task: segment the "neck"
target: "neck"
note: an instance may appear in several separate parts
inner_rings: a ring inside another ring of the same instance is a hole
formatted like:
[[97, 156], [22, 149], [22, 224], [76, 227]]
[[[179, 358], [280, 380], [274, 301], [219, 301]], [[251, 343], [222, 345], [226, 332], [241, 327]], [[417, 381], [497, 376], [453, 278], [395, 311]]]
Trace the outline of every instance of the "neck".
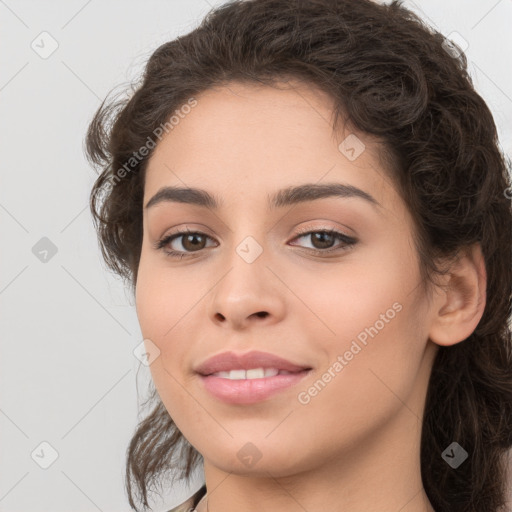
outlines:
[[348, 447], [329, 454], [323, 454], [322, 463], [306, 472], [289, 474], [285, 471], [279, 472], [272, 468], [261, 468], [256, 476], [243, 476], [222, 471], [205, 459], [204, 467], [207, 489], [213, 490], [205, 496], [204, 504], [197, 512], [269, 512], [277, 510], [284, 512], [303, 512], [307, 510], [327, 510], [353, 512], [366, 512], [378, 508], [379, 512], [434, 512], [422, 485], [420, 469], [419, 444], [422, 423], [407, 407], [403, 407], [400, 415], [378, 435], [373, 434], [356, 444], [362, 448], [357, 450]]

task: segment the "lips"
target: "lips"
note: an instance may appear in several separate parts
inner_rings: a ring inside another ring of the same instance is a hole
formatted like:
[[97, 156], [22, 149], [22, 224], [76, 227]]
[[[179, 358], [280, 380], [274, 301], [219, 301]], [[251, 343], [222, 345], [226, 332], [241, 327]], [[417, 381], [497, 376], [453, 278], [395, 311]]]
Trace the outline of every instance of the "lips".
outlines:
[[233, 352], [225, 352], [212, 357], [208, 359], [196, 367], [195, 371], [200, 374], [206, 376], [218, 372], [242, 369], [247, 370], [257, 368], [273, 368], [294, 373], [310, 370], [311, 366], [297, 364], [270, 353], [256, 351], [252, 351], [244, 354], [237, 354]]

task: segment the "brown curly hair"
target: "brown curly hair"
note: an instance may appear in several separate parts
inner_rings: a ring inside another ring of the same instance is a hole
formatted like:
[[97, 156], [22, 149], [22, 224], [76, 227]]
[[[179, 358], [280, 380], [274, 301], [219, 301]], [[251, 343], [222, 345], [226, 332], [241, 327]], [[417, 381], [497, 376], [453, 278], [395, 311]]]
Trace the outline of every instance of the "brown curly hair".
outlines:
[[[414, 220], [416, 244], [423, 274], [430, 282], [441, 269], [436, 266], [437, 256], [453, 257], [473, 243], [481, 244], [487, 275], [487, 304], [477, 328], [467, 339], [452, 346], [439, 347], [428, 386], [421, 438], [421, 474], [426, 494], [437, 512], [497, 512], [506, 502], [507, 452], [512, 445], [512, 339], [510, 327], [512, 288], [512, 222], [510, 160], [500, 151], [495, 123], [487, 105], [473, 87], [464, 53], [449, 51], [445, 38], [396, 0], [385, 6], [368, 0], [235, 0], [211, 10], [199, 26], [189, 33], [159, 46], [149, 59], [140, 82], [132, 86], [132, 95], [103, 101], [89, 127], [85, 143], [88, 160], [100, 170], [89, 200], [105, 264], [135, 288], [142, 241], [142, 207], [145, 168], [152, 151], [143, 157], [134, 158], [178, 109], [202, 91], [234, 81], [257, 82], [272, 86], [290, 77], [318, 86], [335, 101], [335, 123], [343, 117], [361, 131], [375, 136], [382, 142], [382, 154], [393, 162], [393, 179]], [[136, 500], [147, 508], [148, 489], [161, 482], [166, 472], [187, 479], [203, 458], [180, 433], [154, 390], [149, 402], [154, 404], [152, 412], [138, 425], [127, 451], [126, 484], [131, 507], [137, 511]], [[454, 439], [469, 453], [469, 458], [455, 471], [440, 456]]]

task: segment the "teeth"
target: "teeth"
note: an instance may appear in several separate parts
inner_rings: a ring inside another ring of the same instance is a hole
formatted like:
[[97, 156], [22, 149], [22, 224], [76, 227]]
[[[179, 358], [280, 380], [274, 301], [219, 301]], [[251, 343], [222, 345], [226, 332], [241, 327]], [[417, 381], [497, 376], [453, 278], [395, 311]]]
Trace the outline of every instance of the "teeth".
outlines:
[[254, 368], [256, 369], [243, 370], [243, 369], [227, 371], [222, 371], [211, 374], [217, 377], [233, 380], [253, 379], [257, 379], [275, 376], [279, 374], [288, 374], [293, 372], [288, 372], [283, 370], [279, 370], [274, 368]]

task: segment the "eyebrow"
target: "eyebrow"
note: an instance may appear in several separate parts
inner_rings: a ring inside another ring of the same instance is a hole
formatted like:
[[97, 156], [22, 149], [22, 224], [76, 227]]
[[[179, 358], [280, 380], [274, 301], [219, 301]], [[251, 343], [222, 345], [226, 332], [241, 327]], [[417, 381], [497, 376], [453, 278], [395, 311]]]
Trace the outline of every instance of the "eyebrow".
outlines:
[[[271, 196], [268, 196], [268, 204], [270, 209], [280, 208], [306, 202], [330, 197], [351, 198], [358, 198], [366, 201], [375, 207], [383, 207], [372, 195], [354, 186], [340, 183], [327, 183], [321, 184], [307, 183], [297, 186], [291, 186], [280, 190]], [[197, 188], [168, 186], [160, 189], [147, 203], [145, 207], [147, 209], [160, 203], [165, 202], [176, 202], [196, 205], [216, 210], [223, 205], [223, 202], [218, 198], [205, 190]]]

